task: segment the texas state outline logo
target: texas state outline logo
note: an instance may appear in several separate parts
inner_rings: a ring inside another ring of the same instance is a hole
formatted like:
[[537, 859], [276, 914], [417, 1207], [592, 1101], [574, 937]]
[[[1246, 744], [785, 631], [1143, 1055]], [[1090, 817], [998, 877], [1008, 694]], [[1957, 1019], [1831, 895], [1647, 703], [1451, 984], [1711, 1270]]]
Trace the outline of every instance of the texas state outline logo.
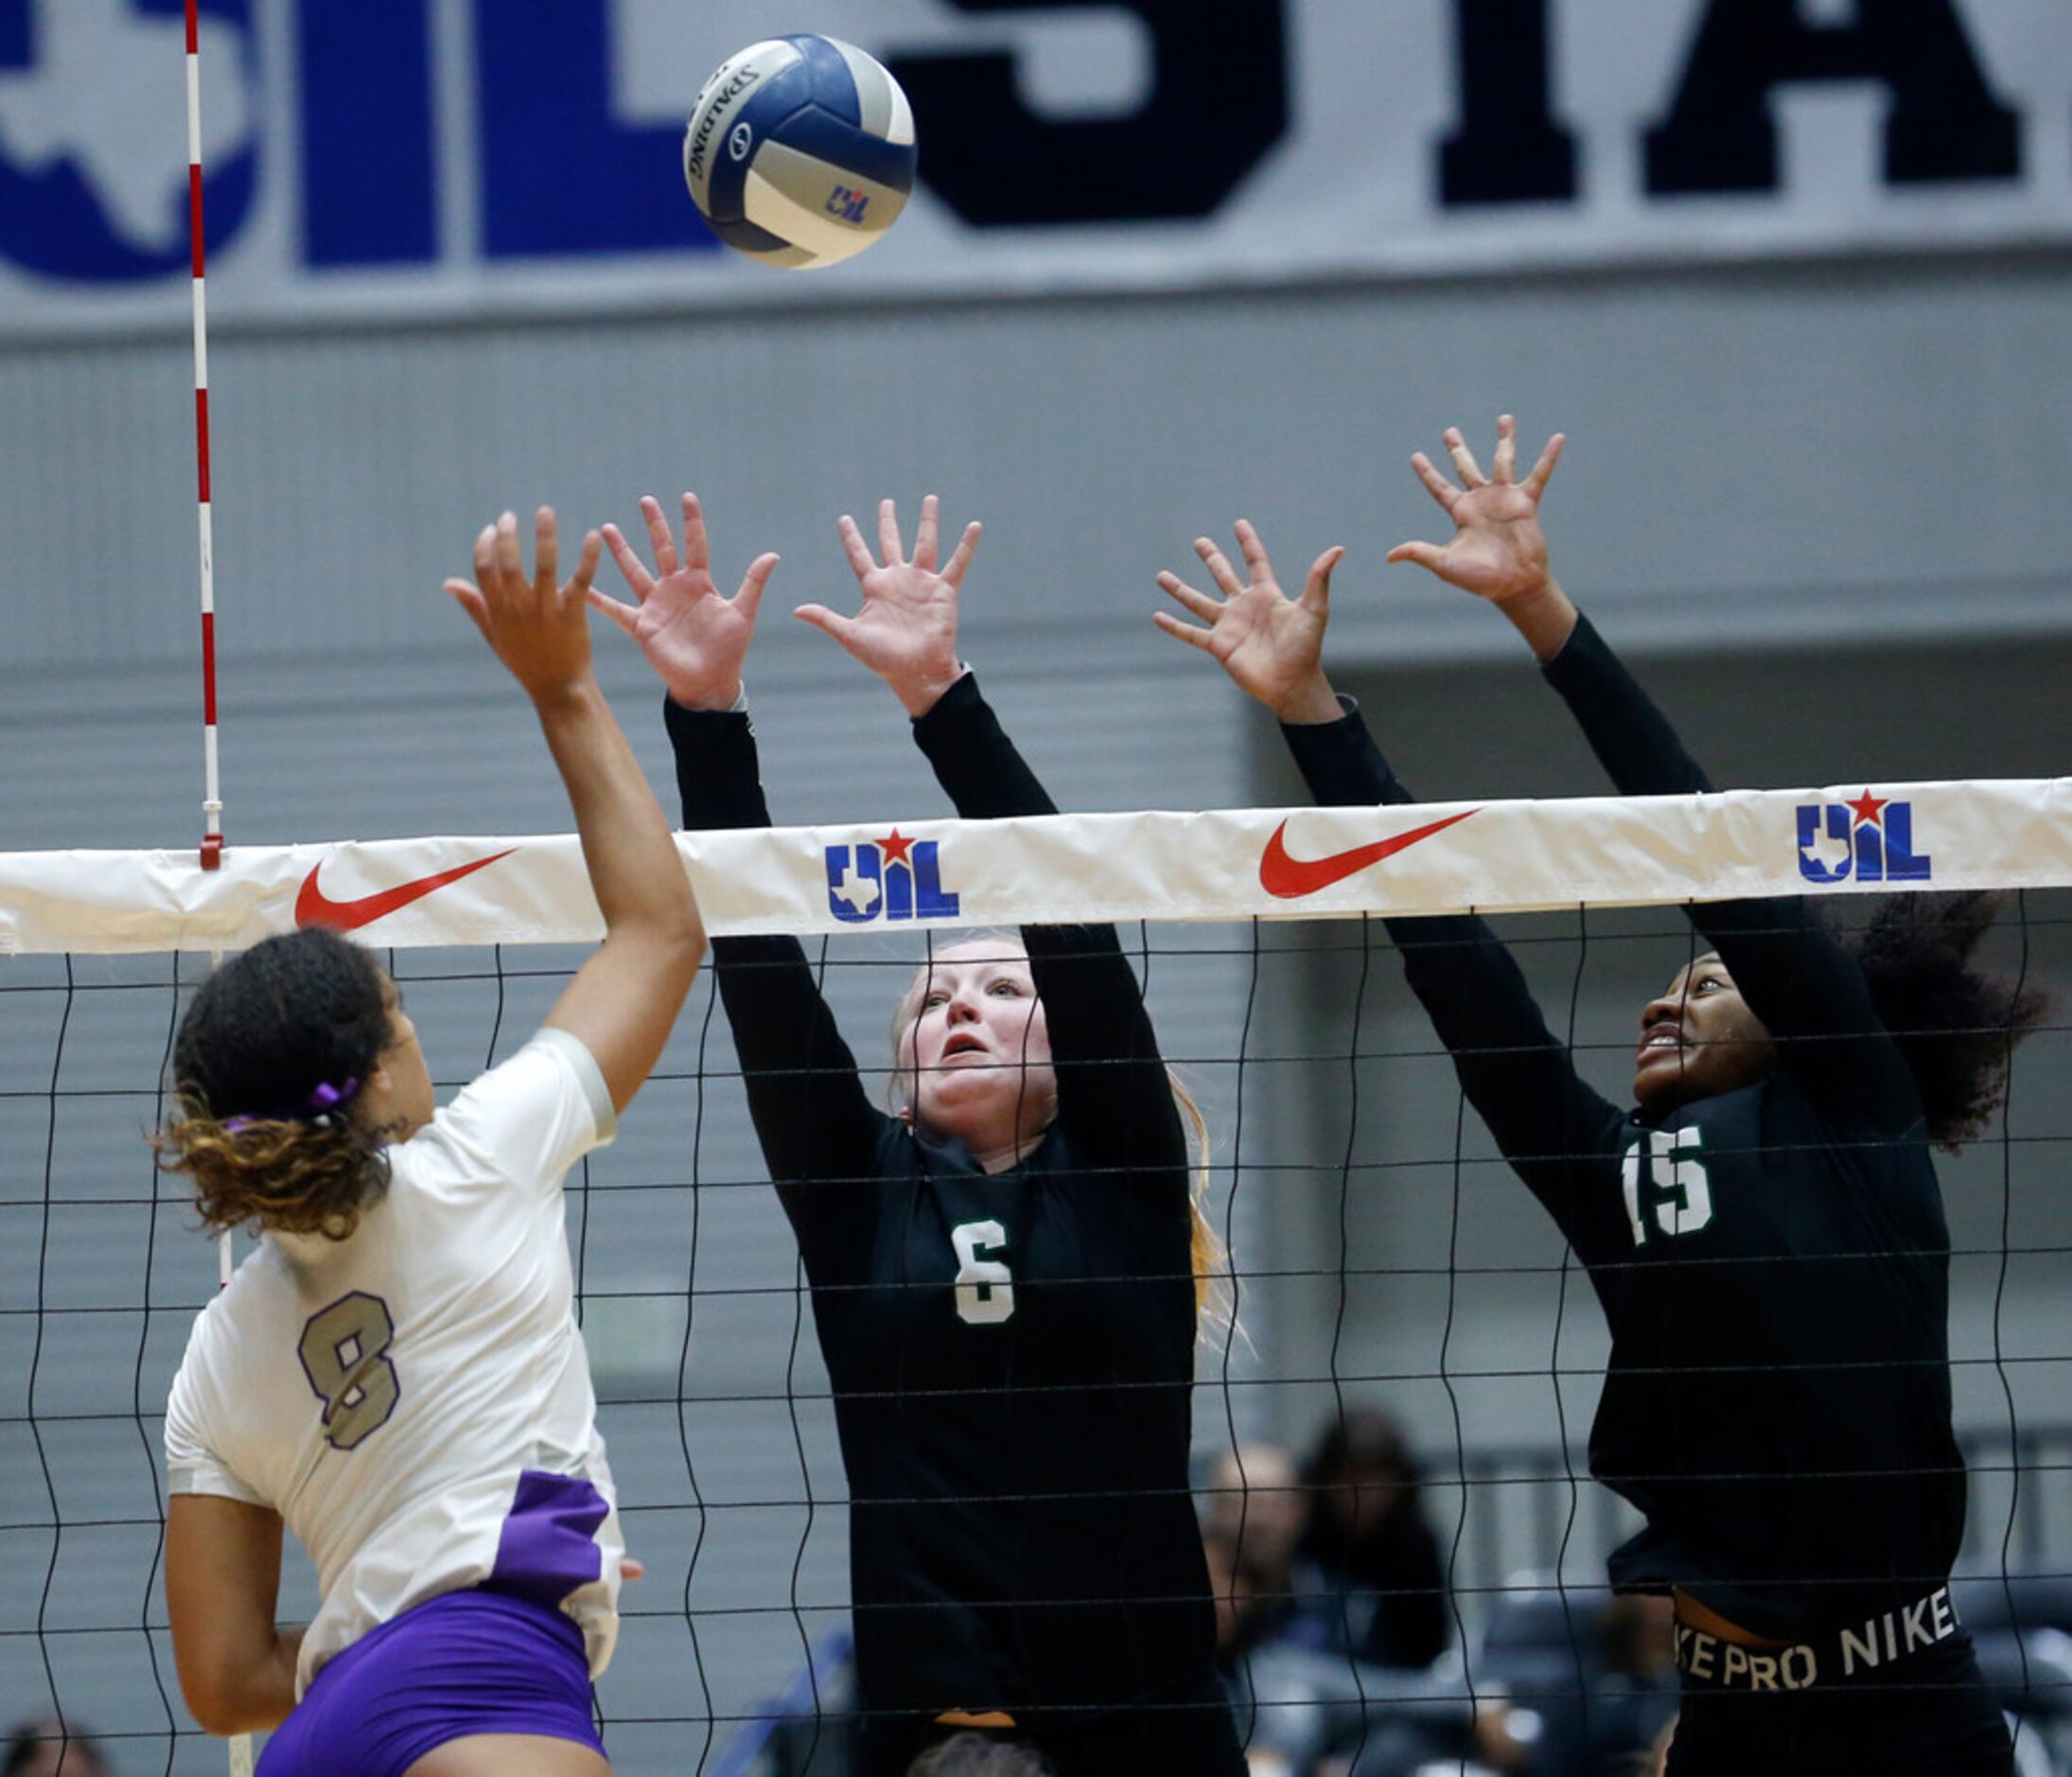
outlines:
[[885, 839], [824, 847], [829, 910], [835, 919], [848, 923], [893, 922], [957, 917], [959, 912], [959, 895], [942, 888], [939, 840], [917, 840], [901, 835], [895, 826]]
[[1914, 850], [1911, 802], [1875, 797], [1868, 786], [1859, 798], [1841, 802], [1799, 804], [1796, 810], [1799, 871], [1803, 880], [1814, 885], [1834, 885], [1853, 878], [1859, 883], [1925, 883], [1931, 880], [1932, 858]]
[[[0, 0], [0, 258], [40, 277], [73, 284], [117, 285], [161, 279], [187, 271], [191, 263], [188, 158], [184, 114], [185, 0]], [[197, 0], [202, 80], [204, 215], [209, 247], [219, 248], [239, 231], [252, 213], [257, 184], [258, 65], [251, 0]]]

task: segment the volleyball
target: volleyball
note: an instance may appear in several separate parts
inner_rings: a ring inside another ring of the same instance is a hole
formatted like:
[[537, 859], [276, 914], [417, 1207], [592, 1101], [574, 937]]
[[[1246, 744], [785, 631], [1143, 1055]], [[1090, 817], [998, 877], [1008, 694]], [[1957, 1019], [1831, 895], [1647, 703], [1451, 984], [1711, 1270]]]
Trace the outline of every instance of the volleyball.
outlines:
[[911, 109], [899, 84], [881, 63], [852, 44], [819, 35], [797, 34], [755, 43], [728, 60], [707, 79], [693, 108], [684, 141], [684, 171], [693, 199], [724, 243], [751, 257], [787, 270], [820, 267], [850, 258], [879, 239], [899, 216], [912, 188], [918, 154]]

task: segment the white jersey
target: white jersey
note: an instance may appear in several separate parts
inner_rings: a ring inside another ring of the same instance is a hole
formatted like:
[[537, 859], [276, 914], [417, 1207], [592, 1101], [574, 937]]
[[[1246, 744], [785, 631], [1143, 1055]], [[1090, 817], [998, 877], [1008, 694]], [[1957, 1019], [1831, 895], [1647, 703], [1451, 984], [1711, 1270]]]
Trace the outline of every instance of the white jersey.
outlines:
[[431, 1596], [482, 1584], [563, 1610], [582, 1627], [593, 1677], [608, 1663], [616, 1635], [622, 1540], [584, 1345], [576, 1323], [561, 1182], [573, 1162], [616, 1134], [611, 1102], [596, 1062], [578, 1038], [549, 1029], [466, 1088], [410, 1140], [388, 1150], [393, 1180], [345, 1240], [270, 1233], [197, 1320], [168, 1403], [165, 1440], [172, 1492], [224, 1496], [276, 1510], [315, 1562], [323, 1601], [300, 1651], [298, 1698], [325, 1662], [371, 1629]]

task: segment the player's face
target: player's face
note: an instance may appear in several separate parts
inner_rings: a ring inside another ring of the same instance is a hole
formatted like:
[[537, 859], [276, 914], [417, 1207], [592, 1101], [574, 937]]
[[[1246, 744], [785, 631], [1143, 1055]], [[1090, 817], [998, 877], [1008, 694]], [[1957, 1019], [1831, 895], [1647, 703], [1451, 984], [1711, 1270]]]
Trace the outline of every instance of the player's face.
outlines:
[[1643, 1109], [1658, 1114], [1754, 1083], [1776, 1066], [1776, 1048], [1765, 1028], [1751, 1012], [1716, 955], [1708, 954], [1694, 960], [1673, 979], [1663, 995], [1650, 1002], [1642, 1012], [1641, 1041], [1636, 1059], [1635, 1098]]
[[390, 1027], [389, 1042], [377, 1060], [375, 1074], [362, 1086], [356, 1113], [363, 1122], [377, 1129], [395, 1129], [397, 1139], [406, 1139], [430, 1121], [436, 1109], [431, 1081], [413, 1024], [404, 1009], [401, 992], [393, 980], [384, 974], [382, 992]]
[[1055, 1117], [1056, 1084], [1045, 1021], [1026, 956], [1012, 940], [988, 939], [948, 947], [922, 967], [907, 998], [912, 1016], [899, 1039], [900, 1061], [917, 1082], [914, 1109], [919, 1124], [935, 1135], [959, 1137], [977, 1154], [1021, 1143], [1040, 1133]]

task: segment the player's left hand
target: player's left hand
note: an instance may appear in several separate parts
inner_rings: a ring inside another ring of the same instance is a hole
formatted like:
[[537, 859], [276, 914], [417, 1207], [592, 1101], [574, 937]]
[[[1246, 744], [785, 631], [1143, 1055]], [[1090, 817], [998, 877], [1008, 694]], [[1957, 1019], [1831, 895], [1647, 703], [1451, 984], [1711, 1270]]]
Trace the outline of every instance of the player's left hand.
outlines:
[[1498, 443], [1490, 475], [1485, 476], [1458, 427], [1443, 433], [1460, 485], [1449, 479], [1420, 451], [1411, 462], [1422, 484], [1458, 527], [1452, 541], [1442, 547], [1427, 542], [1404, 542], [1389, 552], [1389, 562], [1414, 562], [1453, 585], [1502, 607], [1537, 596], [1554, 584], [1548, 547], [1537, 518], [1541, 497], [1567, 442], [1563, 434], [1554, 434], [1522, 483], [1515, 480], [1516, 420], [1506, 413], [1498, 420]]
[[879, 505], [879, 557], [874, 557], [853, 519], [845, 514], [838, 522], [843, 544], [862, 594], [863, 607], [852, 618], [814, 603], [799, 607], [796, 616], [833, 637], [852, 657], [885, 679], [912, 717], [924, 714], [965, 670], [957, 650], [957, 607], [959, 591], [983, 530], [978, 521], [968, 524], [949, 559], [938, 570], [939, 529], [938, 498], [925, 496], [911, 559], [905, 556], [893, 500], [886, 499]]
[[1207, 537], [1196, 539], [1195, 550], [1221, 594], [1220, 600], [1187, 585], [1168, 571], [1157, 575], [1157, 585], [1202, 623], [1187, 624], [1164, 609], [1153, 612], [1153, 622], [1166, 633], [1212, 656], [1238, 686], [1287, 722], [1313, 723], [1336, 721], [1342, 713], [1321, 666], [1321, 650], [1328, 620], [1330, 577], [1344, 552], [1337, 546], [1326, 551], [1310, 567], [1300, 598], [1291, 601], [1279, 587], [1262, 541], [1249, 520], [1238, 520], [1236, 533], [1249, 573], [1243, 578]]
[[445, 589], [465, 608], [498, 658], [535, 700], [553, 696], [590, 680], [591, 667], [585, 601], [598, 564], [601, 543], [597, 533], [586, 535], [577, 570], [567, 583], [559, 582], [556, 520], [552, 508], [543, 506], [536, 514], [535, 572], [525, 574], [517, 516], [508, 510], [478, 535], [473, 550], [474, 582], [456, 577], [444, 581]]

